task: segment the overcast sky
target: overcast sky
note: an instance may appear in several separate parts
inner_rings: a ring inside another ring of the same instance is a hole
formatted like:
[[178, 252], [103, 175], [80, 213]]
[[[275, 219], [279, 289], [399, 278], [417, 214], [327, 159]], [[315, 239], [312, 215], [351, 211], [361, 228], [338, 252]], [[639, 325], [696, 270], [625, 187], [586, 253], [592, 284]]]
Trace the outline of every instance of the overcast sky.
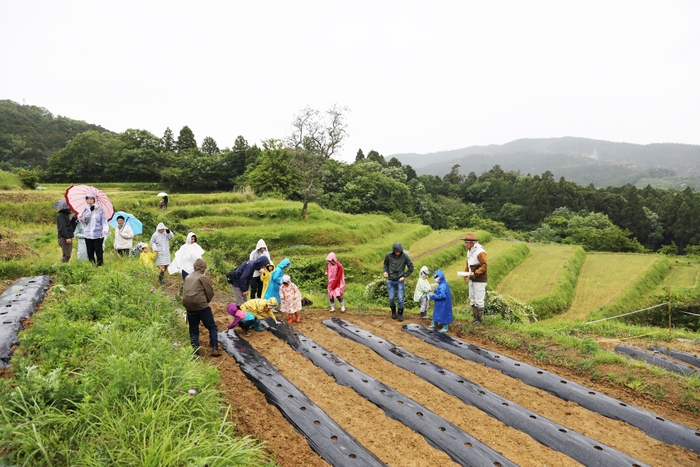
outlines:
[[231, 146], [239, 134], [251, 143], [290, 135], [292, 119], [305, 105], [324, 110], [334, 103], [348, 107], [348, 136], [341, 158], [351, 160], [360, 147], [366, 153], [374, 149], [385, 155], [407, 152], [426, 153], [475, 145], [501, 144], [520, 138], [574, 136], [642, 144], [665, 142], [700, 144], [700, 1], [466, 1], [297, 0], [271, 1], [74, 1], [0, 0], [0, 98], [48, 108], [52, 113], [100, 125], [117, 133], [133, 127], [147, 130], [161, 137], [167, 126], [177, 135], [185, 124], [192, 129], [198, 142], [211, 135], [221, 148]]

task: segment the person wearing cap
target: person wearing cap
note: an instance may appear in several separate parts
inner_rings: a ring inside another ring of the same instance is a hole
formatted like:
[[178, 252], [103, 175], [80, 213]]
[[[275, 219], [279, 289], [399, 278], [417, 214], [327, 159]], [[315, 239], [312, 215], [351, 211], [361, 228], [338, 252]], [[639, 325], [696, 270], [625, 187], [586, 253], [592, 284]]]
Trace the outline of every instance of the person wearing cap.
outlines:
[[214, 292], [212, 280], [205, 273], [207, 267], [206, 262], [200, 258], [194, 262], [194, 271], [186, 277], [183, 287], [182, 303], [187, 312], [187, 320], [191, 344], [196, 354], [199, 354], [200, 341], [199, 338], [199, 328], [200, 320], [209, 333], [211, 349], [210, 355], [216, 357], [221, 356], [218, 346], [218, 329], [215, 322], [211, 308], [209, 305], [214, 296]]
[[451, 290], [442, 270], [437, 270], [434, 275], [434, 279], [438, 285], [433, 293], [429, 295], [429, 299], [435, 301], [432, 324], [428, 328], [435, 329], [442, 325], [438, 332], [445, 333], [449, 331], [449, 325], [453, 320]]
[[469, 280], [469, 297], [474, 319], [473, 318], [472, 324], [478, 325], [483, 323], [485, 308], [485, 298], [487, 283], [487, 255], [482, 245], [478, 243], [475, 234], [468, 232], [463, 240], [468, 250], [465, 269], [467, 276], [463, 278], [465, 283]]
[[[398, 319], [398, 321], [403, 321], [405, 285], [405, 280], [414, 270], [414, 266], [408, 254], [404, 251], [401, 242], [395, 242], [392, 248], [392, 251], [386, 254], [384, 261], [383, 273], [384, 277], [388, 279], [388, 289], [389, 303], [392, 314], [392, 319]], [[396, 300], [398, 297], [398, 313], [397, 315]]]
[[58, 243], [62, 251], [62, 257], [61, 261], [65, 263], [69, 262], [72, 252], [72, 244], [77, 220], [70, 209], [63, 209], [58, 211], [57, 218]]
[[169, 230], [161, 221], [157, 226], [156, 230], [150, 240], [151, 250], [156, 253], [155, 264], [159, 270], [159, 283], [162, 285], [166, 284], [165, 283], [164, 273], [170, 264], [171, 260], [170, 255], [170, 240], [174, 238], [174, 233]]
[[301, 294], [297, 286], [291, 282], [291, 279], [289, 275], [284, 275], [282, 279], [282, 285], [280, 289], [280, 312], [288, 315], [288, 319], [287, 324], [291, 324], [295, 318], [298, 324], [300, 320], [299, 312], [302, 308], [302, 299]]
[[122, 214], [117, 217], [117, 227], [115, 230], [114, 243], [113, 243], [115, 251], [121, 256], [127, 256], [133, 246], [133, 238], [134, 236], [132, 228], [127, 224], [125, 224], [125, 218]]
[[109, 228], [105, 212], [100, 206], [96, 204], [96, 195], [90, 192], [86, 197], [87, 204], [82, 213], [78, 214], [78, 220], [84, 224], [84, 236], [89, 262], [96, 263], [98, 267], [103, 265], [104, 247], [103, 239], [109, 234]]

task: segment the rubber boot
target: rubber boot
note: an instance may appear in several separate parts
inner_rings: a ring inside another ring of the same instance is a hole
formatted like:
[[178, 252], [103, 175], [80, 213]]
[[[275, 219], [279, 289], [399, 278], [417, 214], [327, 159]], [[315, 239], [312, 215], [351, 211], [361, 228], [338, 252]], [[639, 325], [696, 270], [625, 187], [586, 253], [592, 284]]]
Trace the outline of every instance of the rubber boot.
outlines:
[[437, 325], [438, 324], [434, 321], [433, 321], [428, 328], [432, 330], [436, 329]]
[[420, 319], [428, 319], [429, 317], [427, 313], [428, 312], [421, 312], [420, 315]]
[[473, 305], [471, 306], [473, 317], [474, 318], [471, 322], [471, 324], [478, 324], [479, 319], [478, 316], [478, 309], [476, 306]]
[[296, 317], [296, 323], [300, 323], [300, 316], [297, 312]]
[[403, 321], [403, 314], [404, 310], [403, 308], [399, 308], [398, 311], [398, 321], [401, 322]]
[[447, 333], [449, 329], [448, 330], [448, 325], [446, 324], [437, 332], [443, 333]]
[[483, 323], [483, 322], [485, 310], [483, 307], [479, 307], [481, 308], [477, 308], [477, 322], [474, 324], [479, 325]]
[[293, 322], [293, 314], [290, 314], [287, 321], [287, 324], [291, 325]]
[[398, 317], [396, 311], [396, 309], [393, 305], [391, 308], [391, 315], [392, 319], [397, 319]]
[[332, 302], [330, 305], [330, 312], [335, 312], [335, 304]]
[[165, 285], [164, 272], [160, 272], [159, 275], [159, 284], [161, 285]]

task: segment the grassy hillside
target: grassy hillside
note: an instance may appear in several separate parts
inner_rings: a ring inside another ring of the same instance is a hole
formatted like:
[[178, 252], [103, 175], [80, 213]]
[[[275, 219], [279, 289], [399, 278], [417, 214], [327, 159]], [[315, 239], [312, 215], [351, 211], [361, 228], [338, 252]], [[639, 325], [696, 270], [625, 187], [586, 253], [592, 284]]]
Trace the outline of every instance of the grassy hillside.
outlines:
[[0, 189], [17, 189], [21, 188], [21, 184], [20, 180], [18, 176], [12, 173], [0, 170]]

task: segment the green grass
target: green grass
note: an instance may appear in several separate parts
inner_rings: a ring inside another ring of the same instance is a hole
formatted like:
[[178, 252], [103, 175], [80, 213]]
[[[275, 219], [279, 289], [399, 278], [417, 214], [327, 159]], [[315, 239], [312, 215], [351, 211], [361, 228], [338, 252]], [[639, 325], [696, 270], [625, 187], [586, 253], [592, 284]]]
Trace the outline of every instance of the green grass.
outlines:
[[676, 262], [672, 261], [671, 264], [670, 272], [658, 286], [656, 290], [659, 291], [666, 291], [668, 287], [674, 288], [688, 288], [688, 289], [696, 287], [698, 283], [698, 274], [700, 271], [700, 267], [696, 261], [689, 261], [688, 258], [682, 258]]
[[412, 259], [417, 261], [425, 256], [448, 247], [463, 243], [462, 239], [464, 236], [464, 231], [446, 230], [442, 230], [438, 231], [433, 231], [428, 235], [410, 245], [409, 253]]
[[21, 182], [18, 176], [12, 173], [0, 170], [0, 188], [21, 188], [22, 186]]
[[[35, 316], [33, 326], [20, 334], [22, 343], [19, 354], [13, 357], [13, 378], [0, 381], [0, 442], [10, 464], [35, 466], [76, 465], [172, 466], [214, 464], [224, 462], [239, 465], [271, 465], [258, 442], [248, 438], [237, 438], [235, 426], [227, 420], [228, 406], [220, 394], [216, 370], [200, 361], [193, 360], [184, 323], [175, 311], [176, 304], [166, 295], [149, 293], [154, 273], [142, 268], [137, 261], [115, 259], [102, 268], [78, 262], [56, 266], [52, 276], [56, 282], [40, 313]], [[190, 389], [196, 390], [195, 396], [187, 394]]]
[[608, 304], [640, 275], [653, 265], [656, 257], [647, 255], [635, 254], [589, 253], [582, 267], [571, 306], [567, 312], [554, 318], [556, 320], [576, 321], [584, 319], [592, 312]]
[[571, 254], [573, 247], [553, 244], [528, 244], [531, 254], [523, 263], [518, 266], [500, 282], [496, 290], [499, 293], [511, 296], [521, 301], [527, 301], [547, 295], [551, 292], [558, 279], [560, 272]]

